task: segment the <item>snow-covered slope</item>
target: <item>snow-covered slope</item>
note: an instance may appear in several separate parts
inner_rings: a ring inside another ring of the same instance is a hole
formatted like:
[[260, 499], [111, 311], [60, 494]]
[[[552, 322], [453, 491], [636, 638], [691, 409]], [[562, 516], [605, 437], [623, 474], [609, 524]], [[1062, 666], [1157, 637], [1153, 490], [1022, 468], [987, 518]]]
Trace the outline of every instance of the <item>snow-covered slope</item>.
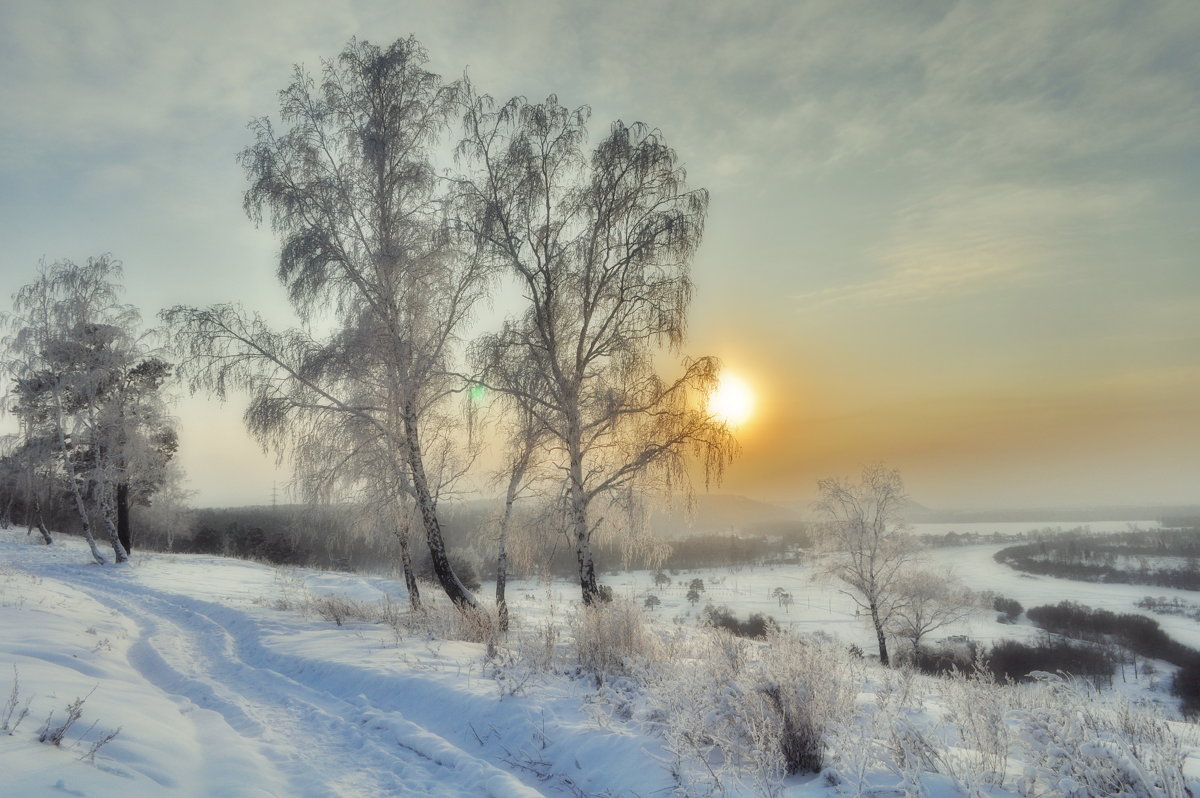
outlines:
[[[0, 734], [0, 795], [178, 796], [534, 796], [542, 794], [533, 775], [524, 781], [500, 761], [505, 749], [523, 749], [543, 728], [552, 731], [554, 696], [539, 704], [511, 697], [501, 703], [495, 685], [483, 677], [480, 646], [417, 639], [398, 642], [390, 627], [365, 624], [353, 630], [269, 608], [281, 588], [272, 567], [216, 558], [139, 554], [131, 567], [95, 567], [70, 539], [49, 548], [28, 545], [22, 537], [6, 531], [0, 546], [0, 689], [7, 698], [15, 671], [20, 706], [31, 700], [29, 715], [11, 736]], [[81, 720], [66, 734], [65, 751], [36, 743], [36, 732], [51, 710], [57, 722], [77, 697], [86, 697]], [[372, 580], [322, 575], [313, 582], [342, 581], [343, 592], [370, 593]], [[87, 763], [89, 743], [118, 727], [121, 732]], [[494, 737], [495, 745], [480, 745], [475, 735]], [[568, 713], [569, 725], [581, 721], [577, 710]]]
[[[664, 712], [679, 696], [650, 696], [645, 684], [688, 686], [671, 665], [648, 681], [610, 679], [604, 684], [562, 663], [538, 670], [525, 660], [543, 642], [564, 644], [574, 591], [569, 586], [514, 582], [509, 598], [520, 623], [508, 641], [512, 649], [489, 661], [482, 645], [448, 640], [413, 626], [347, 620], [343, 626], [296, 608], [313, 607], [311, 596], [344, 596], [392, 617], [408, 604], [402, 583], [384, 578], [273, 567], [215, 557], [138, 552], [131, 565], [94, 566], [78, 541], [64, 538], [49, 548], [15, 530], [0, 531], [0, 701], [16, 696], [13, 711], [0, 704], [0, 777], [0, 798], [70, 795], [134, 798], [166, 796], [642, 796], [674, 794], [685, 785], [705, 785], [721, 794], [780, 794], [794, 798], [843, 794], [899, 795], [915, 785], [932, 797], [964, 794], [964, 779], [950, 764], [966, 738], [953, 728], [952, 688], [855, 665], [858, 697], [838, 721], [838, 749], [829, 756], [843, 775], [858, 769], [857, 783], [813, 776], [709, 782], [699, 762], [696, 779], [681, 778], [679, 753], [663, 740]], [[822, 632], [869, 646], [869, 632], [834, 585], [815, 581], [813, 569], [794, 567], [677, 575], [673, 585], [656, 590], [648, 573], [608, 575], [605, 580], [637, 603], [652, 591], [663, 601], [651, 614], [667, 637], [693, 634], [699, 610], [685, 599], [685, 586], [693, 577], [706, 580], [704, 601], [729, 605], [739, 616], [765, 611], [798, 632]], [[1029, 580], [989, 565], [992, 547], [972, 547], [945, 555], [975, 586], [1010, 594], [1027, 604], [1064, 598], [1062, 580]], [[897, 732], [880, 718], [946, 745], [939, 773], [885, 768]], [[56, 728], [79, 697], [83, 711], [60, 747], [37, 742], [41, 727]], [[1021, 764], [1014, 758], [982, 795], [1014, 795]], [[1034, 633], [1029, 627], [1003, 627], [982, 616], [963, 630], [985, 637]], [[1132, 598], [1105, 588], [1087, 600], [1128, 611]], [[1170, 698], [1146, 679], [1126, 689], [1170, 707]], [[796, 603], [784, 612], [770, 593], [778, 585], [793, 591]], [[726, 688], [706, 683], [695, 695], [719, 693]], [[120, 733], [92, 754], [92, 746], [118, 728]], [[1005, 719], [1018, 731], [1023, 715]], [[11, 729], [27, 703], [29, 714]]]

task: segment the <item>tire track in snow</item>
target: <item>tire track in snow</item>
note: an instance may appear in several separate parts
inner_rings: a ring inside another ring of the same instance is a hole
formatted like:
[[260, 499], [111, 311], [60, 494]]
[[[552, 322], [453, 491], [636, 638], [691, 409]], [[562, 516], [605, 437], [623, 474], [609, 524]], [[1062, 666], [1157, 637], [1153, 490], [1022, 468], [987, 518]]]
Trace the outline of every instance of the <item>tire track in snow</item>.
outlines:
[[151, 684], [194, 705], [218, 712], [231, 729], [287, 776], [293, 796], [490, 795], [499, 798], [541, 795], [511, 774], [465, 752], [443, 738], [404, 719], [399, 712], [377, 712], [315, 688], [276, 669], [261, 640], [262, 630], [250, 616], [225, 606], [151, 589], [137, 583], [134, 574], [96, 570], [74, 583], [98, 601], [132, 619], [139, 626], [141, 637], [130, 648], [130, 662]]

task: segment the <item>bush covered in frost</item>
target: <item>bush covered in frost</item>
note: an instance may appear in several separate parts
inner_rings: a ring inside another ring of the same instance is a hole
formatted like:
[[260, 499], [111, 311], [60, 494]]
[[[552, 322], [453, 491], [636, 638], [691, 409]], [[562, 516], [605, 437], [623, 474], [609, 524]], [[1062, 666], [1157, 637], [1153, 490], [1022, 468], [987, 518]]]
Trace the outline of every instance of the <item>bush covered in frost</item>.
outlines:
[[572, 617], [570, 626], [579, 669], [597, 676], [624, 674], [631, 672], [637, 664], [653, 658], [655, 639], [647, 630], [644, 611], [631, 600], [616, 598], [610, 601], [581, 607]]
[[837, 718], [851, 714], [863, 663], [852, 659], [840, 648], [776, 631], [770, 632], [765, 645], [751, 643], [718, 628], [696, 641], [676, 667], [666, 669], [651, 691], [657, 724], [671, 758], [670, 768], [683, 794], [727, 793], [747, 786], [769, 795], [778, 794], [787, 775], [819, 772], [824, 767], [830, 728]]

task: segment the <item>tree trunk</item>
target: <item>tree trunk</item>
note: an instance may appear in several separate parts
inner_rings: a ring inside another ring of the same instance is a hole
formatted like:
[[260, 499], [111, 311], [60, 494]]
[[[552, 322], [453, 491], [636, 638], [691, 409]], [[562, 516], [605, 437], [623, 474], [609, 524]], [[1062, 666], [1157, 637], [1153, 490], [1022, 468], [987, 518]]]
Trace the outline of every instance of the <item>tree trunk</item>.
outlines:
[[123, 481], [116, 486], [116, 503], [117, 535], [127, 554], [132, 554], [132, 537], [129, 502], [129, 482]]
[[53, 542], [52, 536], [45, 526], [42, 514], [40, 501], [35, 496], [33, 509], [34, 513], [33, 517], [36, 518], [36, 527], [39, 531], [46, 545], [51, 545]]
[[453, 603], [462, 611], [470, 610], [483, 614], [476, 599], [454, 572], [448, 560], [444, 541], [436, 511], [436, 501], [430, 490], [424, 468], [418, 435], [415, 409], [411, 398], [406, 397], [403, 408], [403, 420], [408, 463], [412, 479], [412, 485], [417, 505], [420, 512], [435, 573], [441, 586]]
[[71, 484], [75, 507], [80, 520], [85, 538], [89, 545], [92, 554], [97, 564], [105, 564], [106, 560], [100, 552], [92, 533], [90, 520], [78, 484], [78, 480], [69, 468], [68, 478]]
[[590, 531], [588, 525], [586, 503], [581, 491], [572, 486], [571, 511], [572, 530], [576, 541], [576, 550], [579, 569], [582, 598], [585, 605], [591, 606], [600, 599], [600, 590], [596, 577], [593, 556], [590, 544]]
[[499, 630], [507, 633], [509, 626], [509, 615], [506, 599], [506, 583], [508, 563], [507, 544], [508, 530], [511, 519], [512, 509], [515, 500], [516, 484], [519, 478], [518, 474], [514, 472], [507, 491], [505, 508], [500, 521], [496, 575], [496, 600]]
[[109, 539], [114, 551], [115, 562], [119, 564], [127, 561], [129, 557], [119, 536], [117, 526], [113, 523], [114, 510], [107, 491], [103, 486], [97, 486], [101, 497], [100, 502], [101, 514], [109, 535]]
[[411, 525], [408, 519], [401, 516], [399, 512], [393, 511], [394, 533], [398, 541], [400, 549], [402, 568], [410, 603], [410, 609], [415, 612], [422, 609], [419, 587], [412, 564], [409, 546], [409, 536]]
[[63, 412], [60, 397], [56, 390], [51, 393], [55, 399], [56, 420], [55, 424], [60, 450], [71, 488], [76, 510], [80, 520], [85, 538], [89, 545], [93, 557], [98, 564], [105, 564], [106, 560], [99, 551], [92, 533], [87, 511], [79, 488], [78, 479], [70, 460], [63, 423]]
[[570, 518], [573, 534], [575, 538], [582, 596], [585, 605], [590, 606], [600, 600], [601, 594], [595, 573], [593, 554], [590, 544], [590, 529], [588, 521], [588, 499], [584, 485], [581, 438], [581, 432], [578, 419], [573, 416], [569, 424], [568, 434], [570, 438], [567, 442], [570, 453], [569, 483]]
[[583, 593], [583, 603], [589, 606], [600, 600], [600, 585], [596, 580], [596, 574], [595, 563], [592, 557], [592, 541], [589, 534], [587, 510], [586, 506], [576, 506], [576, 499], [572, 496], [571, 503], [572, 524], [575, 528], [575, 556], [580, 562], [580, 587]]
[[877, 602], [871, 602], [870, 609], [873, 624], [876, 632], [878, 643], [880, 662], [885, 667], [890, 665], [886, 641], [886, 637], [882, 622], [879, 616], [879, 611]]

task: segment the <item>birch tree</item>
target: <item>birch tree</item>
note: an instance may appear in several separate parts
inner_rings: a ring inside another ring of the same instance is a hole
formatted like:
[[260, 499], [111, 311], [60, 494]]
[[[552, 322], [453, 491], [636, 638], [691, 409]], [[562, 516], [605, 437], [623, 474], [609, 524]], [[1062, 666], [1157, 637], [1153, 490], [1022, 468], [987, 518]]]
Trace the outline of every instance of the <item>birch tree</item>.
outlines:
[[497, 525], [496, 572], [495, 597], [499, 629], [503, 632], [509, 629], [509, 612], [506, 597], [506, 586], [510, 560], [509, 537], [517, 500], [527, 495], [539, 476], [538, 472], [546, 442], [546, 432], [527, 405], [519, 404], [510, 411], [510, 426], [506, 450], [505, 466], [498, 475], [505, 485], [504, 503]]
[[[246, 421], [260, 440], [281, 449], [338, 428], [352, 432], [336, 462], [361, 473], [368, 465], [391, 484], [377, 494], [409, 498], [417, 511], [439, 584], [458, 607], [476, 609], [478, 603], [449, 565], [438, 512], [439, 493], [456, 475], [456, 465], [435, 473], [427, 453], [441, 449], [449, 425], [438, 422], [448, 401], [465, 385], [451, 372], [458, 333], [487, 288], [487, 273], [479, 259], [459, 248], [447, 224], [430, 153], [445, 129], [455, 90], [425, 68], [426, 51], [411, 36], [384, 48], [353, 39], [335, 60], [324, 62], [319, 80], [297, 66], [291, 84], [280, 93], [280, 131], [266, 118], [251, 123], [256, 141], [238, 156], [249, 181], [243, 206], [255, 223], [267, 218], [281, 239], [278, 275], [305, 329], [275, 332], [252, 313], [227, 305], [207, 309], [175, 308], [166, 314], [187, 357], [193, 382], [223, 394], [231, 382], [252, 395]], [[310, 331], [323, 328], [333, 329], [323, 338]]]
[[823, 518], [826, 543], [833, 551], [830, 572], [848, 586], [845, 592], [859, 608], [867, 613], [877, 637], [880, 664], [888, 665], [887, 632], [892, 621], [905, 568], [916, 556], [916, 547], [903, 521], [902, 512], [906, 496], [899, 471], [874, 464], [864, 467], [859, 483], [836, 478], [821, 479], [818, 483], [820, 499], [814, 507]]
[[658, 131], [643, 124], [612, 123], [607, 135], [591, 150], [587, 149], [588, 108], [567, 109], [552, 96], [538, 105], [517, 97], [502, 106], [464, 86], [462, 96], [464, 134], [457, 151], [466, 172], [459, 181], [457, 223], [520, 288], [526, 308], [476, 345], [476, 364], [487, 387], [519, 398], [545, 432], [561, 479], [565, 526], [575, 546], [583, 601], [591, 605], [600, 595], [592, 549], [592, 534], [615, 520], [596, 511], [603, 506], [614, 512], [649, 484], [666, 489], [685, 485], [688, 453], [702, 461], [706, 478], [718, 478], [735, 447], [727, 428], [707, 414], [699, 397], [713, 389], [719, 366], [713, 358], [686, 359], [682, 375], [666, 380], [655, 371], [655, 356], [660, 346], [678, 355], [684, 340], [691, 291], [690, 262], [700, 242], [709, 198], [706, 190], [688, 188], [684, 168]]
[[895, 636], [910, 642], [914, 656], [926, 635], [965, 619], [981, 608], [982, 603], [978, 595], [951, 574], [909, 569], [901, 574], [896, 585], [890, 629]]
[[[20, 289], [13, 299], [14, 314], [9, 319], [12, 334], [5, 340], [12, 409], [19, 418], [28, 447], [50, 441], [57, 469], [67, 486], [81, 526], [97, 562], [104, 562], [92, 534], [93, 514], [106, 529], [117, 563], [127, 559], [131, 544], [127, 517], [131, 486], [135, 497], [149, 494], [174, 450], [174, 435], [158, 391], [170, 370], [168, 365], [146, 352], [137, 332], [140, 320], [134, 307], [119, 302], [121, 264], [105, 254], [80, 265], [67, 261], [41, 266], [37, 279]], [[157, 459], [145, 453], [157, 447]]]
[[52, 496], [55, 483], [55, 447], [45, 425], [35, 425], [17, 405], [8, 409], [16, 412], [20, 428], [18, 433], [8, 436], [5, 442], [8, 452], [1, 460], [7, 490], [6, 505], [3, 521], [6, 526], [13, 522], [14, 507], [19, 503], [23, 511], [28, 535], [36, 528], [47, 546], [53, 544], [53, 537], [45, 522], [43, 496]]

